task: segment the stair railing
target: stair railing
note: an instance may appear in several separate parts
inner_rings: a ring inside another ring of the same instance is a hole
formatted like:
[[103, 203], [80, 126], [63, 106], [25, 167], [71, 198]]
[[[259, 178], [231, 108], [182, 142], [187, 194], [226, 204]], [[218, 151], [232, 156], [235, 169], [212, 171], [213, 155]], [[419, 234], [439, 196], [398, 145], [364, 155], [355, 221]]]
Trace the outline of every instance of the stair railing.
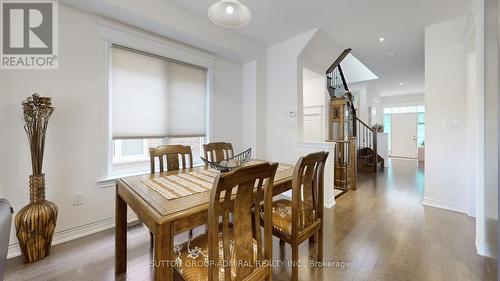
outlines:
[[336, 142], [335, 151], [336, 158], [335, 160], [335, 164], [341, 166], [345, 166], [343, 167], [350, 165], [352, 162], [351, 151], [349, 148], [349, 141], [345, 141], [337, 140], [339, 141], [334, 141]]
[[349, 188], [356, 191], [357, 177], [356, 173], [357, 169], [356, 148], [356, 137], [350, 137], [349, 141], [345, 141], [341, 140], [336, 141], [334, 156], [335, 154], [335, 187], [339, 189], [348, 190]]
[[377, 131], [369, 126], [357, 117], [356, 122], [357, 146], [358, 151], [359, 151], [365, 148], [370, 148], [373, 152], [373, 156], [372, 160], [374, 165], [374, 172], [378, 171], [377, 170], [378, 162], [377, 139]]

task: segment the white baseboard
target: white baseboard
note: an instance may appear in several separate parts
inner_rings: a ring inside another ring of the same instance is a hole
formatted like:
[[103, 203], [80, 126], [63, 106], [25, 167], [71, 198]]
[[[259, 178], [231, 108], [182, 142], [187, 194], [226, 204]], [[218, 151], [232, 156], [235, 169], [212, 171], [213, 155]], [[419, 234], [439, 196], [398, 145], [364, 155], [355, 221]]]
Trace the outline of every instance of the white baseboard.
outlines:
[[327, 199], [325, 202], [325, 207], [328, 208], [332, 208], [336, 203], [336, 202], [335, 198], [329, 198], [331, 199]]
[[[115, 219], [114, 217], [92, 223], [61, 231], [55, 233], [53, 239], [52, 244], [53, 246], [67, 242], [93, 234], [106, 230], [113, 228], [115, 224]], [[22, 255], [18, 243], [16, 243], [9, 245], [7, 259], [13, 258]], [[128, 216], [127, 220], [129, 223], [137, 220], [136, 214], [132, 214]]]
[[481, 243], [482, 242], [476, 240], [476, 250], [478, 255], [485, 256], [487, 257], [496, 259], [497, 257], [496, 247], [494, 245]]
[[460, 204], [453, 202], [445, 201], [441, 200], [431, 199], [425, 196], [422, 204], [425, 206], [433, 207], [462, 213], [467, 214], [467, 213], [464, 206]]
[[476, 246], [477, 254], [483, 256], [496, 259], [497, 257], [496, 247], [495, 246], [488, 243], [486, 244], [476, 240]]
[[488, 257], [496, 259], [497, 257], [496, 247], [490, 244], [485, 244], [484, 250], [484, 254], [483, 255]]

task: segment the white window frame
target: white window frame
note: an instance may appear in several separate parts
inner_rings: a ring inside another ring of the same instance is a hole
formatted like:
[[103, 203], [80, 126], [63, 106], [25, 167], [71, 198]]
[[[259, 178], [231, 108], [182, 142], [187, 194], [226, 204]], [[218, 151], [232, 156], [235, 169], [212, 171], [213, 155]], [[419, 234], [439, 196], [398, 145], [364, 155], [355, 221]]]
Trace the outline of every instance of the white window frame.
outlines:
[[213, 129], [212, 123], [213, 117], [213, 104], [214, 64], [216, 57], [197, 49], [191, 48], [177, 42], [149, 34], [139, 30], [104, 20], [99, 20], [101, 40], [100, 43], [100, 68], [102, 72], [102, 90], [106, 97], [102, 111], [105, 112], [105, 120], [103, 145], [106, 151], [101, 170], [101, 175], [98, 182], [107, 181], [115, 178], [147, 172], [131, 169], [124, 169], [123, 174], [119, 171], [113, 171], [113, 149], [111, 104], [112, 106], [112, 89], [111, 76], [112, 58], [111, 54], [113, 44], [115, 44], [164, 57], [203, 67], [207, 69], [207, 127], [207, 131], [205, 135], [205, 141], [209, 142], [211, 138]]
[[425, 105], [417, 105], [413, 106], [396, 106], [384, 107], [384, 114], [395, 114], [414, 113], [425, 113]]

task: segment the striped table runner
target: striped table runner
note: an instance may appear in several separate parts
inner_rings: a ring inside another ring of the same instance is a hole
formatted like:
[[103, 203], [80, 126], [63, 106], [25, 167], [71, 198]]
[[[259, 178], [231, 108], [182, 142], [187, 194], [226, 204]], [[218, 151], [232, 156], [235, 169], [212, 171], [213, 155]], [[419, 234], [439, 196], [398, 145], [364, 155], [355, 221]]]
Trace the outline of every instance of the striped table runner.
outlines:
[[[168, 200], [179, 198], [206, 191], [211, 190], [211, 189], [216, 177], [219, 173], [218, 171], [210, 169], [204, 169], [195, 171], [187, 173], [152, 178], [148, 175], [144, 175], [141, 180], [141, 182], [156, 191]], [[277, 170], [278, 172], [293, 168], [293, 165], [279, 163]], [[264, 162], [258, 160], [250, 160], [245, 166], [253, 165]]]

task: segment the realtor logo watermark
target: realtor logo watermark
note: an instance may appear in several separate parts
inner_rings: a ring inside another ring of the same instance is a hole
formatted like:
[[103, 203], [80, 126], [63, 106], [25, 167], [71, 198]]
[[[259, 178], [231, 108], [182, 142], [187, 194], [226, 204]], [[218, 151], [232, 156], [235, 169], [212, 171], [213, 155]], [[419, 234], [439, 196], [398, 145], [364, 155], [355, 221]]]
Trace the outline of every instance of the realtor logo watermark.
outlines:
[[1, 27], [0, 64], [0, 69], [56, 69], [58, 66], [58, 6], [57, 0], [21, 1], [23, 0], [0, 0]]

